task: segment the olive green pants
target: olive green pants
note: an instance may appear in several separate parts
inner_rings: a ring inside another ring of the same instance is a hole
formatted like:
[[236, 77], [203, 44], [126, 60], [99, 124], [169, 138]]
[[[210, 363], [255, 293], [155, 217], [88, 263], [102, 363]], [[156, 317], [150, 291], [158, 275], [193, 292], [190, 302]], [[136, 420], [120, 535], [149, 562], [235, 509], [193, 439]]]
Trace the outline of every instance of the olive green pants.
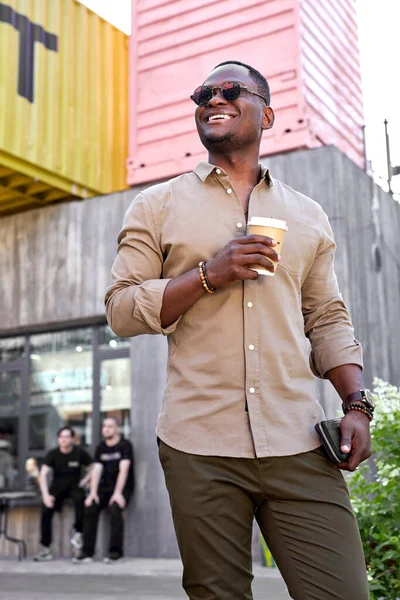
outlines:
[[251, 548], [253, 518], [257, 522], [293, 599], [298, 600], [365, 600], [369, 598], [365, 564], [358, 528], [351, 508], [348, 491], [340, 470], [329, 461], [321, 449], [292, 456], [255, 459], [230, 458], [195, 455], [178, 451], [159, 441], [159, 452], [169, 494], [177, 539], [184, 568], [183, 587], [191, 600], [251, 600], [252, 565]]

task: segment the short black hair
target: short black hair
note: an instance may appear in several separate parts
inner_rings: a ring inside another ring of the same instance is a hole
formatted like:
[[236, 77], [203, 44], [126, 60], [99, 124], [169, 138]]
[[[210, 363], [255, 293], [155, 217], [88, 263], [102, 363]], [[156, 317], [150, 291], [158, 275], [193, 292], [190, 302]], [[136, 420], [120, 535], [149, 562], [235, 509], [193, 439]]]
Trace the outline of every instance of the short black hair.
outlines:
[[259, 71], [247, 64], [240, 61], [230, 60], [219, 63], [213, 70], [219, 67], [232, 64], [241, 66], [247, 68], [250, 76], [257, 85], [258, 91], [261, 95], [265, 97], [268, 107], [270, 104], [270, 88], [267, 80]]
[[116, 417], [112, 416], [105, 416], [103, 419], [103, 424], [105, 420], [110, 420], [110, 419], [114, 421], [117, 426], [120, 427], [120, 423]]
[[57, 432], [57, 437], [64, 431], [69, 431], [71, 435], [72, 438], [75, 438], [75, 432], [73, 428], [69, 426], [62, 426]]

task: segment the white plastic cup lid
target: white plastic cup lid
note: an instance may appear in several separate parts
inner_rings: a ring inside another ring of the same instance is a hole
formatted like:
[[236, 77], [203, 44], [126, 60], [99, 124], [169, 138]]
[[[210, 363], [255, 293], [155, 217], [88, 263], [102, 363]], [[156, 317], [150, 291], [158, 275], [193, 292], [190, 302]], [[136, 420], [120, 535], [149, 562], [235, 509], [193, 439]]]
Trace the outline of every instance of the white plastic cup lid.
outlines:
[[279, 229], [283, 229], [287, 231], [288, 229], [287, 224], [286, 226], [286, 221], [278, 219], [272, 218], [262, 217], [258, 217], [254, 216], [248, 221], [248, 225], [264, 226], [273, 227]]

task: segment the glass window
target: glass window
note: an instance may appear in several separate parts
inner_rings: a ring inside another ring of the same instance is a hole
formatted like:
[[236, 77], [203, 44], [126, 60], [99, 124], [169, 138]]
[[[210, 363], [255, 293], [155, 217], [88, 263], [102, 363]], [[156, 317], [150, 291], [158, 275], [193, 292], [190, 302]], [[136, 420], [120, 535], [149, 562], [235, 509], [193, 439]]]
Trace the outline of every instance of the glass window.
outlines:
[[30, 374], [29, 437], [29, 450], [46, 450], [57, 445], [57, 430], [64, 425], [70, 425], [75, 429], [78, 443], [86, 446], [90, 445], [92, 437], [92, 394], [93, 384], [92, 355], [92, 328], [81, 329], [30, 336]]
[[0, 362], [10, 362], [18, 359], [24, 356], [24, 349], [25, 341], [23, 337], [17, 337], [13, 338], [8, 338], [0, 339]]
[[19, 372], [0, 372], [0, 488], [13, 488], [18, 486], [17, 455], [20, 405], [21, 391], [21, 376]]
[[100, 349], [114, 349], [125, 348], [129, 347], [130, 343], [129, 338], [120, 338], [114, 334], [114, 333], [108, 325], [99, 328], [99, 345]]
[[121, 431], [128, 440], [130, 436], [130, 416], [131, 396], [130, 391], [131, 387], [130, 380], [130, 358], [120, 358], [118, 359], [102, 360], [100, 367], [100, 377], [101, 399], [100, 409], [101, 411], [101, 420], [108, 416], [112, 416], [117, 419], [121, 427]]

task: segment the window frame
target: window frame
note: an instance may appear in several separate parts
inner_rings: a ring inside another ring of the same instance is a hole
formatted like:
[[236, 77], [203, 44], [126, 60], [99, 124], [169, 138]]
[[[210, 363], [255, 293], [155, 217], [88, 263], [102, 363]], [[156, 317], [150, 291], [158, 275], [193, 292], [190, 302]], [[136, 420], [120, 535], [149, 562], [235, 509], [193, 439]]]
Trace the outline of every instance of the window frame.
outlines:
[[[30, 336], [42, 333], [54, 333], [60, 331], [69, 331], [79, 328], [87, 328], [92, 330], [92, 440], [89, 451], [93, 454], [100, 441], [101, 431], [101, 421], [100, 406], [101, 400], [100, 373], [101, 361], [132, 357], [130, 346], [112, 349], [100, 348], [99, 336], [100, 328], [107, 324], [103, 322], [95, 325], [86, 323], [81, 323], [73, 327], [61, 326], [47, 331], [41, 328], [24, 336], [24, 355], [14, 361], [6, 362], [0, 362], [0, 372], [19, 372], [21, 377], [21, 387], [20, 410], [18, 420], [18, 437], [17, 452], [18, 486], [23, 489], [26, 481], [25, 466], [26, 457], [30, 456], [40, 459], [44, 457], [49, 449], [29, 451], [29, 417], [30, 395]], [[16, 333], [13, 335], [2, 336], [1, 340], [22, 336]]]

